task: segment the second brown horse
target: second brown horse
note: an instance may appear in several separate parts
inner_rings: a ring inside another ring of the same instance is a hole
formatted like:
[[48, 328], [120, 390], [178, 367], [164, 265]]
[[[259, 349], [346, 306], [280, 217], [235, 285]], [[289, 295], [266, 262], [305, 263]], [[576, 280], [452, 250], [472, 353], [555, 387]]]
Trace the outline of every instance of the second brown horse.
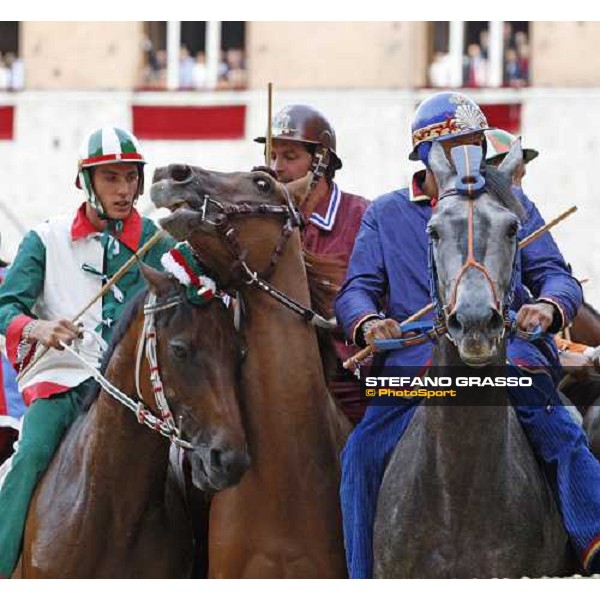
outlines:
[[343, 437], [337, 410], [327, 390], [314, 327], [256, 287], [247, 285], [249, 270], [264, 274], [270, 284], [303, 306], [310, 306], [309, 288], [298, 229], [294, 227], [293, 196], [297, 202], [306, 194], [306, 181], [296, 182], [285, 188], [266, 173], [223, 174], [181, 165], [156, 170], [151, 194], [154, 204], [172, 209], [173, 214], [160, 224], [177, 238], [188, 240], [202, 261], [212, 270], [225, 287], [240, 291], [243, 317], [242, 330], [249, 351], [242, 369], [242, 396], [244, 423], [252, 465], [239, 485], [222, 492], [213, 499], [210, 518], [209, 577], [308, 577], [346, 577], [338, 488], [340, 475], [339, 452]]

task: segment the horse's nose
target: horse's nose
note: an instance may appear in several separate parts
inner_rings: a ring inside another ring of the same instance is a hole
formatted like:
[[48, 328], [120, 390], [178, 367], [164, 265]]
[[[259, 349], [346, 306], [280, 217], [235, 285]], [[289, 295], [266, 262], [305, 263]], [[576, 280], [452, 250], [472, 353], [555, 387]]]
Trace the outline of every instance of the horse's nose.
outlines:
[[238, 482], [249, 467], [250, 465], [250, 459], [246, 450], [240, 450], [229, 448], [223, 448], [213, 447], [210, 451], [210, 467], [212, 471], [218, 473], [227, 479], [230, 485]]
[[495, 336], [500, 335], [504, 326], [504, 322], [501, 314], [496, 308], [488, 306], [480, 306], [474, 310], [468, 311], [456, 310], [451, 313], [447, 320], [447, 327], [450, 335], [453, 339], [476, 332], [489, 336]]
[[178, 183], [184, 183], [191, 179], [192, 173], [190, 166], [183, 164], [173, 164], [169, 166], [167, 171], [169, 178]]

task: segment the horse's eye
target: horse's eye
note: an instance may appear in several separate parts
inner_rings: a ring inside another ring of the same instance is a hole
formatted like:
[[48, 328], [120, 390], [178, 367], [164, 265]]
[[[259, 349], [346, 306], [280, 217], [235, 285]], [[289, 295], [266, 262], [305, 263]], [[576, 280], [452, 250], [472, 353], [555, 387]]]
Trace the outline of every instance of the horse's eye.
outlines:
[[270, 191], [271, 189], [271, 183], [267, 179], [260, 177], [255, 179], [254, 178], [254, 183], [259, 191], [265, 193]]
[[507, 235], [508, 239], [514, 239], [518, 232], [519, 227], [518, 223], [511, 223], [508, 228], [507, 231]]
[[169, 345], [171, 352], [175, 358], [182, 360], [186, 359], [188, 356], [188, 349], [186, 345], [180, 342], [176, 342], [172, 341]]
[[439, 234], [437, 230], [433, 228], [429, 228], [428, 232], [430, 237], [433, 241], [439, 241]]

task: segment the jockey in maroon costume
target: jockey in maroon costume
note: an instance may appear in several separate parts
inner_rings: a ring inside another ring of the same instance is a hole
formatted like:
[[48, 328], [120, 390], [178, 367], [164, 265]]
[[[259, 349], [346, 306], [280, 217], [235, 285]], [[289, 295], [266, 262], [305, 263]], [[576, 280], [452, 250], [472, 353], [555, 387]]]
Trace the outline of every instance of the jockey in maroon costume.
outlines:
[[[311, 106], [295, 104], [286, 106], [274, 118], [272, 124], [272, 146], [271, 155], [266, 161], [282, 183], [287, 183], [302, 178], [309, 172], [313, 172], [313, 181], [309, 195], [300, 208], [303, 214], [306, 225], [302, 233], [303, 248], [315, 254], [335, 256], [347, 266], [361, 222], [362, 217], [369, 204], [364, 198], [341, 191], [334, 181], [335, 171], [342, 167], [342, 162], [337, 154], [335, 131], [325, 116]], [[347, 417], [355, 424], [360, 420], [366, 407], [361, 401], [359, 383], [342, 367], [341, 362], [356, 352], [357, 348], [335, 340], [338, 362], [335, 376], [327, 384]], [[265, 137], [260, 137], [254, 141], [265, 144]]]

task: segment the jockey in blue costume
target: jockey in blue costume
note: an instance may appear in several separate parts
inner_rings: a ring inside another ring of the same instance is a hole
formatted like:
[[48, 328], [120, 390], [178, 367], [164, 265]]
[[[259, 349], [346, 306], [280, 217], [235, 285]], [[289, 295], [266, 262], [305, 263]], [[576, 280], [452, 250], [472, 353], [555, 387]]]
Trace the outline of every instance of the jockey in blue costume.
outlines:
[[[415, 174], [411, 187], [386, 194], [374, 201], [365, 214], [350, 261], [346, 280], [336, 301], [336, 313], [349, 338], [362, 347], [374, 340], [398, 337], [396, 325], [431, 302], [428, 271], [428, 240], [426, 229], [437, 194], [437, 184], [429, 168]], [[556, 391], [558, 356], [555, 344], [550, 335], [534, 343], [515, 337], [507, 347], [509, 362], [536, 370], [534, 388], [509, 388], [519, 420], [554, 489], [567, 533], [585, 569], [590, 572], [600, 572], [600, 464], [590, 452], [585, 434], [562, 404]], [[390, 406], [369, 406], [363, 419], [350, 436], [343, 452], [341, 494], [345, 542], [349, 572], [352, 578], [372, 577], [373, 566], [373, 527], [378, 494], [387, 462], [414, 413], [417, 402], [408, 401]], [[582, 301], [581, 288], [570, 272], [551, 235], [546, 233], [519, 252], [513, 308], [517, 313], [517, 325], [528, 332], [539, 325], [543, 331], [555, 332], [574, 317]], [[489, 128], [483, 112], [472, 100], [460, 93], [442, 92], [429, 97], [417, 108], [412, 125], [413, 149], [409, 159], [422, 161], [427, 166], [432, 140], [440, 141], [448, 154], [451, 147], [466, 144], [483, 145], [483, 131]], [[420, 373], [431, 358], [432, 344], [423, 343], [377, 356], [387, 366], [402, 366]], [[545, 224], [538, 210], [518, 187], [512, 191], [522, 204], [526, 215], [519, 232], [519, 240]]]

